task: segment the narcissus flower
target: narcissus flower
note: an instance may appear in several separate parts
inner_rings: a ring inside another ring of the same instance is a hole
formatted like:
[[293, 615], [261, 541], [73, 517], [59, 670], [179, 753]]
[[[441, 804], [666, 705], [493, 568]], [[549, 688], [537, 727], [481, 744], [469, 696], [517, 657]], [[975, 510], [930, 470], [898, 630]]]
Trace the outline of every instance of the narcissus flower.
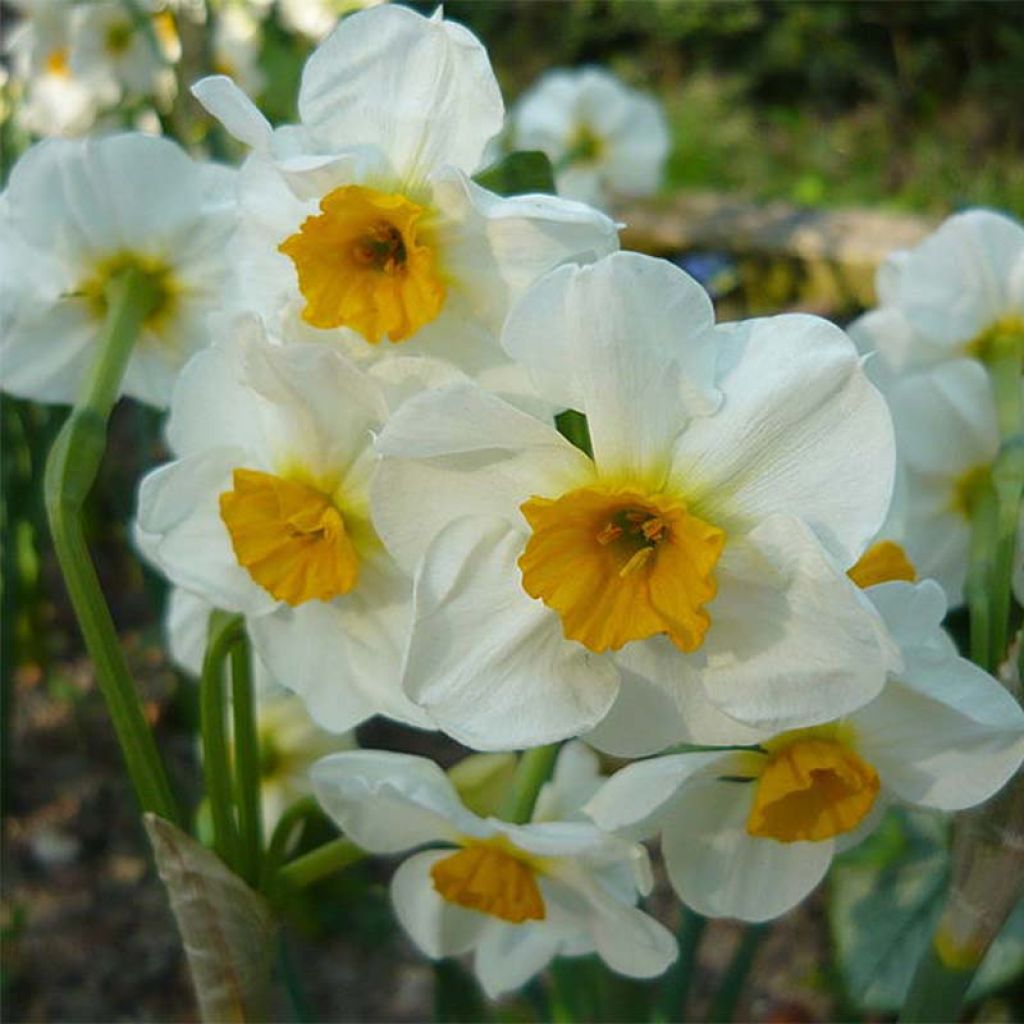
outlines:
[[474, 184], [469, 175], [477, 169], [486, 143], [502, 126], [503, 104], [483, 46], [465, 28], [437, 17], [428, 19], [400, 6], [362, 11], [345, 19], [312, 55], [304, 68], [298, 103], [301, 124], [272, 131], [265, 118], [227, 77], [207, 78], [196, 85], [195, 94], [232, 134], [255, 149], [241, 176], [242, 227], [236, 254], [243, 271], [240, 306], [257, 310], [286, 338], [329, 339], [360, 360], [374, 360], [397, 351], [444, 358], [475, 374], [509, 364], [495, 339], [511, 300], [546, 271], [567, 260], [595, 258], [617, 248], [617, 233], [611, 220], [582, 205], [549, 196], [498, 197]]
[[897, 451], [901, 481], [890, 517], [891, 539], [900, 541], [923, 578], [932, 578], [941, 584], [952, 607], [961, 604], [969, 560], [972, 513], [999, 450], [1000, 441], [995, 402], [991, 381], [983, 366], [973, 359], [950, 359], [928, 368], [896, 374], [875, 373], [889, 403], [896, 429]]
[[660, 834], [668, 875], [681, 900], [702, 914], [760, 921], [780, 915], [805, 897], [824, 877], [833, 855], [869, 835], [892, 800], [953, 812], [991, 797], [1015, 772], [1024, 757], [1024, 714], [1017, 703], [997, 681], [958, 655], [940, 626], [946, 607], [941, 590], [932, 580], [916, 585], [897, 581], [872, 587], [868, 592], [900, 647], [905, 665], [875, 700], [854, 713], [816, 727], [766, 736], [753, 749], [666, 756], [629, 765], [607, 782], [585, 809], [600, 826], [636, 837]]
[[378, 712], [415, 724], [427, 724], [426, 716], [406, 699], [399, 688], [401, 655], [409, 613], [409, 581], [383, 549], [370, 522], [368, 490], [375, 466], [371, 432], [379, 429], [389, 411], [382, 386], [331, 350], [312, 345], [274, 346], [267, 341], [257, 320], [248, 320], [188, 365], [176, 390], [167, 434], [178, 459], [150, 474], [141, 485], [138, 516], [139, 544], [173, 581], [227, 611], [244, 613], [257, 652], [275, 679], [302, 695], [318, 724], [339, 732]]
[[132, 266], [148, 278], [158, 297], [145, 322], [129, 362], [123, 387], [126, 394], [158, 407], [167, 404], [176, 375], [189, 356], [208, 342], [207, 315], [222, 303], [229, 271], [224, 250], [236, 224], [234, 173], [227, 168], [194, 162], [172, 142], [143, 135], [121, 135], [95, 140], [47, 140], [32, 148], [16, 163], [4, 194], [1, 261], [13, 271], [19, 286], [0, 289], [0, 385], [10, 393], [45, 402], [71, 402], [95, 354], [95, 344], [106, 315], [105, 285], [118, 273]]
[[643, 847], [608, 834], [587, 821], [548, 820], [522, 825], [477, 816], [463, 806], [452, 783], [436, 764], [423, 758], [381, 751], [360, 751], [329, 756], [314, 766], [312, 774], [317, 800], [350, 839], [373, 854], [399, 854], [430, 844], [404, 861], [394, 875], [391, 890], [396, 915], [422, 952], [435, 959], [474, 951], [474, 972], [491, 998], [521, 986], [556, 956], [596, 953], [614, 970], [636, 978], [660, 975], [676, 956], [676, 944], [669, 931], [634, 905], [652, 886], [649, 862]]
[[[257, 730], [260, 755], [260, 795], [264, 827], [269, 833], [286, 810], [300, 798], [313, 794], [309, 771], [313, 763], [326, 755], [356, 747], [352, 733], [336, 734], [325, 731], [314, 723], [300, 698], [273, 681], [259, 657], [255, 656], [251, 659], [256, 700]], [[200, 675], [206, 647], [209, 619], [214, 607], [201, 597], [176, 587], [171, 592], [166, 623], [168, 646], [172, 661], [194, 677]], [[227, 721], [230, 733], [233, 723], [230, 715]]]
[[810, 316], [786, 316], [715, 328], [710, 300], [694, 281], [669, 263], [623, 252], [588, 267], [563, 267], [532, 288], [508, 318], [502, 342], [530, 371], [536, 388], [553, 404], [586, 412], [594, 458], [572, 446], [550, 426], [467, 384], [412, 398], [389, 422], [377, 444], [385, 459], [374, 487], [374, 521], [396, 558], [416, 572], [414, 629], [405, 667], [406, 692], [458, 740], [484, 749], [508, 749], [580, 734], [611, 714], [599, 743], [622, 754], [650, 753], [691, 736], [701, 742], [740, 742], [746, 725], [778, 727], [827, 721], [872, 699], [881, 688], [891, 651], [876, 615], [838, 566], [852, 565], [877, 530], [890, 498], [894, 456], [891, 423], [883, 399], [868, 381], [850, 341], [838, 328]]
[[877, 350], [892, 370], [900, 371], [965, 357], [987, 361], [1003, 340], [1024, 337], [1024, 226], [1009, 217], [983, 208], [954, 215], [913, 250], [894, 253], [881, 267], [875, 281], [881, 305], [851, 325], [851, 333], [864, 347]]
[[519, 100], [512, 114], [512, 140], [517, 149], [542, 150], [554, 164], [559, 193], [600, 207], [606, 204], [610, 196], [646, 196], [658, 191], [670, 143], [668, 127], [661, 107], [654, 97], [631, 88], [607, 71], [594, 66], [576, 70], [557, 70], [549, 72]]

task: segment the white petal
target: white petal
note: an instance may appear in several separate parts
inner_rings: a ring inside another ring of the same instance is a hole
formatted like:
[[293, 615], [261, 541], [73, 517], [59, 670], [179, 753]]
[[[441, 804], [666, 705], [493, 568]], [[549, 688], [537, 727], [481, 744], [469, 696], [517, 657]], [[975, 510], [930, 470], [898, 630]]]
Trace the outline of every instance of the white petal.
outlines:
[[716, 415], [693, 421], [678, 442], [672, 478], [698, 514], [729, 532], [743, 531], [773, 512], [794, 515], [804, 519], [843, 565], [852, 565], [875, 535], [887, 511], [893, 487], [895, 452], [891, 420], [884, 399], [869, 381], [850, 339], [837, 327], [819, 318], [794, 313], [721, 327], [723, 405]]
[[587, 414], [596, 462], [604, 473], [620, 472], [635, 479], [651, 478], [656, 486], [664, 479], [673, 442], [688, 416], [712, 410], [718, 397], [713, 385], [715, 346], [711, 300], [699, 285], [671, 263], [632, 253], [617, 253], [587, 267], [561, 267], [529, 290], [508, 318], [502, 341], [509, 353], [527, 366], [543, 395]]
[[329, 148], [338, 149], [360, 144], [376, 144], [387, 154], [397, 174], [414, 180], [447, 163], [473, 173], [489, 140], [501, 130], [504, 114], [500, 92], [483, 46], [470, 32], [455, 23], [425, 18], [406, 8], [388, 5], [357, 13], [343, 20], [305, 63], [298, 103], [302, 122]]
[[593, 655], [588, 649], [563, 637], [559, 616], [523, 592], [516, 562], [523, 548], [523, 535], [499, 521], [483, 517], [459, 519], [445, 528], [428, 549], [415, 583], [413, 633], [406, 659], [405, 684], [408, 695], [430, 713], [439, 726], [459, 741], [477, 749], [503, 750], [535, 746], [582, 733], [602, 719], [614, 699], [619, 676], [610, 660]]
[[1024, 760], [1024, 711], [997, 681], [967, 660], [951, 654], [944, 657], [925, 654], [909, 657], [906, 669], [875, 701], [851, 717], [858, 730], [858, 747], [879, 772], [885, 785], [906, 801], [946, 810], [958, 810], [984, 801], [1004, 785]]
[[976, 209], [952, 216], [909, 255], [902, 265], [898, 297], [899, 304], [915, 327], [929, 339], [942, 355], [953, 355], [958, 347], [970, 341], [1002, 317], [1024, 315], [1024, 227], [1008, 217], [988, 210]]
[[683, 654], [667, 637], [661, 636], [629, 644], [613, 656], [623, 678], [616, 701], [608, 715], [586, 739], [599, 749], [618, 757], [636, 757], [654, 754], [672, 745], [685, 742], [712, 745], [751, 744], [767, 736], [766, 730], [757, 730], [730, 717], [708, 699], [701, 683], [697, 662]]
[[659, 832], [682, 787], [692, 776], [718, 761], [729, 757], [728, 753], [714, 751], [664, 756], [636, 762], [621, 769], [609, 778], [585, 807], [586, 814], [602, 828], [636, 837], [648, 838]]
[[392, 878], [391, 895], [396, 915], [399, 921], [422, 952], [433, 959], [464, 954], [476, 946], [491, 923], [485, 914], [445, 901], [434, 887], [430, 871], [434, 864], [453, 853], [450, 849], [424, 851], [413, 855], [401, 864]]
[[712, 917], [732, 917], [751, 922], [764, 921], [781, 915], [805, 898], [821, 881], [829, 867], [834, 849], [833, 840], [786, 843], [750, 836], [745, 829], [753, 792], [752, 784], [703, 780], [686, 789], [673, 809], [672, 821], [664, 826], [662, 849], [671, 883], [682, 901], [699, 913]]
[[180, 587], [173, 587], [169, 598], [166, 625], [169, 652], [173, 662], [197, 678], [201, 673], [206, 649], [210, 614], [214, 611], [214, 606], [203, 598]]
[[486, 994], [492, 999], [519, 988], [540, 971], [558, 954], [561, 943], [561, 937], [543, 924], [509, 925], [495, 921], [489, 927], [479, 943], [474, 961], [474, 970]]
[[983, 366], [974, 359], [958, 359], [945, 362], [929, 370], [901, 376], [888, 395], [896, 426], [900, 454], [914, 471], [952, 479], [980, 465], [986, 465], [994, 458], [999, 446], [999, 436], [992, 385]]
[[439, 840], [458, 843], [460, 834], [487, 835], [492, 831], [463, 807], [453, 786], [439, 766], [424, 758], [386, 751], [356, 750], [331, 755], [320, 760], [312, 768], [311, 777], [318, 802], [343, 832], [358, 845], [373, 853], [394, 853]]
[[603, 780], [600, 771], [600, 762], [595, 752], [584, 743], [575, 740], [564, 744], [559, 752], [551, 779], [543, 785], [538, 795], [531, 821], [535, 822], [573, 819], [579, 817], [583, 806], [601, 786]]
[[430, 719], [407, 699], [401, 689], [401, 664], [408, 619], [408, 581], [380, 579], [380, 573], [364, 565], [358, 585], [352, 592], [330, 602], [311, 600], [295, 608], [283, 606], [251, 623], [254, 644], [276, 679], [302, 697], [312, 717], [324, 728], [337, 732], [347, 731], [377, 713], [413, 726], [430, 727]]
[[208, 113], [217, 120], [235, 138], [256, 150], [261, 152], [269, 150], [272, 131], [270, 123], [249, 97], [226, 75], [213, 75], [202, 78], [192, 85], [191, 92]]
[[[593, 464], [551, 427], [472, 385], [457, 384], [407, 400], [389, 420], [377, 441], [377, 450], [385, 456], [372, 487], [373, 514], [377, 531], [400, 564], [412, 569], [440, 530], [455, 519], [467, 515], [501, 516], [511, 527], [525, 525], [518, 507], [533, 495], [557, 495], [593, 479]], [[422, 501], [423, 494], [431, 494], [431, 502]]]
[[889, 668], [899, 663], [899, 655], [872, 606], [857, 587], [835, 567], [804, 523], [792, 517], [772, 516], [741, 541], [727, 546], [717, 567], [718, 594], [708, 609], [712, 621], [700, 653], [707, 659], [701, 675], [707, 697], [730, 716], [756, 727], [781, 729], [826, 722], [864, 705], [881, 691]]
[[947, 611], [947, 602], [941, 587], [932, 580], [925, 580], [916, 584], [900, 581], [892, 581], [871, 587], [865, 592], [880, 614], [891, 637], [902, 650], [944, 656], [956, 656], [955, 646], [941, 627]]

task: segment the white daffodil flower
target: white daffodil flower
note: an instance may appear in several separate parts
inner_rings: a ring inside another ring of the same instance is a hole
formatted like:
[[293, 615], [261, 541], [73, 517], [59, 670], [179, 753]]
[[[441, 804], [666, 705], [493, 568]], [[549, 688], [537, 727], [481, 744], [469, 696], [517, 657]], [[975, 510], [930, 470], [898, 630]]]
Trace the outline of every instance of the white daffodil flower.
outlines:
[[951, 812], [980, 803], [996, 792], [1015, 773], [1024, 757], [1024, 712], [997, 681], [958, 655], [940, 625], [946, 609], [941, 590], [932, 580], [916, 585], [893, 581], [867, 591], [902, 650], [904, 667], [872, 703], [835, 722], [764, 738], [756, 750], [674, 755], [634, 763], [612, 777], [585, 809], [600, 826], [639, 838], [661, 833], [663, 855], [671, 882], [682, 900], [701, 914], [762, 921], [782, 914], [810, 893], [826, 874], [834, 854], [855, 844], [871, 832], [892, 800]]
[[94, 124], [99, 110], [117, 101], [117, 90], [110, 90], [107, 82], [93, 74], [83, 76], [72, 73], [70, 58], [72, 35], [72, 6], [60, 0], [17, 0], [12, 5], [18, 14], [18, 20], [4, 44], [3, 52], [11, 60], [12, 80], [22, 85], [23, 95], [15, 110], [18, 123], [28, 132], [40, 136], [73, 137], [86, 133]]
[[374, 522], [393, 555], [416, 574], [413, 631], [405, 666], [405, 690], [445, 731], [477, 749], [512, 749], [581, 734], [608, 717], [598, 745], [621, 755], [652, 753], [678, 741], [742, 743], [751, 726], [782, 728], [826, 722], [876, 697], [894, 652], [874, 611], [840, 569], [855, 563], [884, 518], [892, 486], [894, 450], [889, 413], [844, 332], [817, 317], [783, 316], [715, 328], [710, 299], [692, 278], [665, 261], [622, 252], [588, 267], [561, 267], [529, 291], [507, 320], [502, 343], [528, 368], [542, 397], [586, 413], [594, 455], [590, 459], [549, 426], [472, 385], [456, 384], [413, 398], [390, 419], [377, 443], [384, 460], [373, 490]]
[[138, 539], [145, 552], [174, 582], [225, 610], [244, 614], [256, 651], [274, 678], [302, 696], [317, 724], [340, 733], [378, 712], [411, 724], [429, 725], [426, 715], [407, 700], [399, 687], [401, 656], [408, 627], [410, 582], [381, 546], [370, 519], [368, 490], [376, 463], [371, 440], [389, 413], [384, 387], [332, 350], [312, 345], [271, 345], [258, 321], [250, 318], [188, 364], [175, 392], [167, 434], [177, 459], [143, 479], [139, 496]]
[[512, 139], [516, 149], [544, 151], [553, 162], [559, 193], [602, 208], [612, 196], [638, 197], [650, 195], [658, 191], [671, 141], [663, 109], [654, 97], [629, 87], [611, 73], [595, 66], [574, 70], [554, 70], [544, 75], [518, 102], [512, 114]]
[[298, 102], [301, 124], [274, 130], [248, 98], [225, 76], [204, 79], [193, 88], [197, 97], [227, 130], [255, 150], [241, 172], [242, 225], [236, 251], [242, 285], [240, 306], [258, 311], [285, 340], [331, 340], [357, 360], [376, 360], [396, 353], [443, 358], [474, 374], [503, 370], [510, 362], [497, 344], [497, 333], [512, 300], [546, 271], [568, 260], [592, 259], [618, 247], [614, 223], [588, 207], [555, 197], [535, 195], [503, 199], [476, 185], [468, 176], [477, 169], [486, 143], [502, 127], [503, 103], [484, 48], [466, 29], [439, 16], [427, 19], [406, 8], [387, 5], [348, 16], [310, 57], [303, 72]]
[[[176, 87], [172, 65], [180, 58], [181, 50], [173, 15], [154, 0], [141, 4], [138, 11], [123, 3], [112, 1], [75, 4], [72, 14], [73, 24], [69, 61], [71, 72], [78, 77], [105, 81], [105, 93], [124, 99], [152, 98], [164, 105], [173, 99]], [[150, 15], [147, 27], [144, 15]]]
[[[323, 756], [356, 747], [355, 738], [350, 732], [339, 735], [320, 729], [312, 720], [300, 698], [274, 682], [255, 651], [252, 661], [253, 680], [256, 699], [256, 722], [260, 756], [260, 792], [263, 823], [269, 834], [289, 807], [301, 798], [312, 795], [312, 784], [309, 775], [312, 765]], [[168, 646], [172, 661], [193, 676], [200, 676], [206, 647], [209, 619], [214, 607], [202, 597], [177, 587], [171, 591], [166, 621]], [[229, 731], [233, 723], [229, 716]]]
[[850, 325], [850, 332], [863, 347], [877, 350], [892, 370], [903, 371], [965, 356], [985, 361], [1000, 336], [1024, 335], [1024, 226], [1006, 215], [983, 209], [975, 209], [949, 217], [940, 228], [912, 250], [894, 253], [879, 269], [875, 283], [881, 305]]
[[951, 608], [961, 604], [970, 555], [971, 517], [977, 495], [986, 482], [1001, 445], [992, 383], [982, 364], [971, 358], [949, 359], [928, 368], [891, 374], [876, 367], [874, 375], [889, 403], [895, 425], [900, 482], [888, 522], [879, 535], [902, 545], [922, 577], [935, 579], [944, 589]]
[[369, 750], [333, 755], [313, 766], [314, 793], [323, 808], [355, 844], [375, 854], [400, 854], [429, 844], [432, 848], [412, 854], [396, 871], [390, 888], [396, 915], [421, 951], [434, 959], [474, 952], [474, 970], [485, 992], [492, 998], [520, 987], [558, 955], [576, 956], [596, 952], [613, 971], [638, 978], [660, 975], [677, 956], [676, 941], [663, 926], [635, 906], [637, 896], [651, 891], [650, 863], [643, 847], [604, 832], [589, 821], [546, 821], [517, 825], [473, 814], [461, 802], [452, 783], [436, 764], [420, 757]]
[[131, 267], [146, 275], [157, 293], [156, 303], [144, 324], [129, 363], [123, 386], [124, 393], [155, 406], [166, 405], [177, 373], [190, 355], [209, 341], [205, 317], [221, 303], [229, 272], [224, 249], [235, 227], [234, 172], [222, 167], [193, 161], [177, 145], [163, 139], [131, 134], [92, 140], [47, 140], [31, 148], [15, 165], [3, 196], [0, 263], [13, 268], [19, 286], [0, 288], [0, 387], [13, 394], [45, 402], [73, 402], [84, 373], [95, 357], [95, 343], [106, 316], [105, 288], [112, 276]]

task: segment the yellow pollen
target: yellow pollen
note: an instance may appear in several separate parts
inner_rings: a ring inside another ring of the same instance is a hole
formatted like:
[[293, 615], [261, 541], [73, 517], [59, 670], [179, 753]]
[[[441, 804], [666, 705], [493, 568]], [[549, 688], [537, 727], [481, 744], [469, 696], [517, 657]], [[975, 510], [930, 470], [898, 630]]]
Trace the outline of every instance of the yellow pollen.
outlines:
[[875, 543], [868, 548], [853, 567], [846, 572], [850, 579], [859, 587], [863, 589], [879, 584], [897, 580], [911, 582], [915, 582], [917, 578], [916, 569], [901, 546], [893, 541], [883, 540]]
[[1017, 315], [1008, 315], [995, 322], [966, 344], [964, 350], [965, 354], [986, 363], [991, 362], [1004, 354], [1009, 354], [1019, 348], [1024, 342], [1024, 317]]
[[428, 210], [399, 194], [391, 194], [356, 185], [337, 187], [320, 201], [320, 214], [306, 218], [299, 230], [278, 247], [295, 264], [300, 290], [306, 302], [301, 316], [312, 326], [325, 329], [349, 326], [370, 342], [377, 343], [386, 335], [392, 343], [404, 340], [438, 317], [446, 299], [446, 287], [438, 268], [436, 245], [425, 223]]
[[45, 66], [47, 73], [59, 77], [66, 78], [70, 77], [69, 48], [65, 46], [53, 50], [48, 54], [45, 62]]
[[510, 923], [519, 924], [531, 920], [544, 920], [546, 916], [545, 904], [536, 879], [537, 868], [509, 842], [501, 837], [494, 840], [472, 842], [451, 855], [436, 862], [430, 870], [435, 889], [446, 901], [493, 916]]
[[220, 494], [220, 515], [228, 530], [236, 557], [254, 580], [274, 597], [294, 607], [314, 599], [325, 601], [350, 592], [358, 582], [359, 562], [357, 553], [340, 512], [329, 497], [308, 484], [249, 469], [236, 469], [233, 474], [233, 490]]
[[874, 804], [880, 785], [876, 770], [842, 741], [811, 737], [796, 740], [772, 751], [770, 762], [761, 773], [746, 828], [749, 835], [786, 842], [824, 840], [852, 830], [863, 820]]
[[972, 468], [965, 472], [955, 481], [952, 502], [952, 510], [964, 518], [970, 520], [972, 516], [974, 504], [980, 493], [990, 482], [990, 467], [986, 465], [980, 465]]
[[682, 502], [662, 495], [646, 495], [636, 490], [589, 487], [572, 491], [556, 499], [533, 497], [520, 507], [533, 532], [518, 562], [525, 591], [559, 613], [565, 636], [595, 651], [620, 648], [629, 642], [664, 633], [681, 649], [690, 653], [700, 647], [711, 620], [702, 607], [714, 598], [717, 588], [713, 573], [726, 539], [723, 531], [688, 513]]

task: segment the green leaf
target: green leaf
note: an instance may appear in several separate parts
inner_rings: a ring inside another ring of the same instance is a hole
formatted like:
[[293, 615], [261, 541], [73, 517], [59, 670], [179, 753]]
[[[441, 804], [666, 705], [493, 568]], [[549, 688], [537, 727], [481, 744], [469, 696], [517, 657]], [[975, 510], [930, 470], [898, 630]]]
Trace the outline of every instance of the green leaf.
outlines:
[[[948, 843], [949, 819], [941, 815], [892, 810], [872, 837], [837, 860], [830, 877], [829, 916], [838, 964], [849, 997], [864, 1010], [885, 1013], [896, 1011], [902, 1006], [917, 964], [927, 946], [943, 906], [949, 882], [950, 862]], [[1020, 904], [990, 950], [968, 995], [975, 1000], [1002, 986], [1024, 969], [1024, 904]]]
[[477, 184], [502, 196], [511, 196], [529, 193], [544, 193], [553, 195], [557, 193], [552, 165], [548, 157], [541, 151], [516, 151], [481, 171], [474, 178]]
[[160, 876], [167, 889], [188, 962], [203, 1022], [228, 1022], [266, 1019], [273, 948], [274, 922], [266, 902], [223, 864], [213, 853], [168, 822], [150, 813], [144, 819]]

